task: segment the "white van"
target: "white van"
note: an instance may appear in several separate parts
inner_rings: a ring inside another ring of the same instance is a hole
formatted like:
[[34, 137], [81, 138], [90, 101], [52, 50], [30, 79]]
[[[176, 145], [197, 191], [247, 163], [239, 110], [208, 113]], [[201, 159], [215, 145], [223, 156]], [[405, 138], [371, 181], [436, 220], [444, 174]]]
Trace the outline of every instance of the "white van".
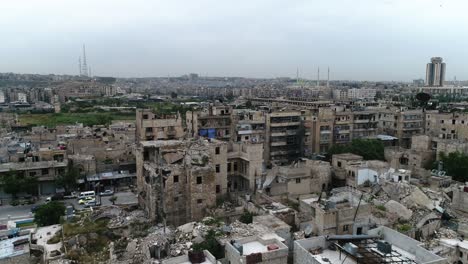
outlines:
[[95, 191], [88, 191], [84, 192], [81, 192], [78, 197], [78, 201], [79, 200], [89, 197], [95, 197]]

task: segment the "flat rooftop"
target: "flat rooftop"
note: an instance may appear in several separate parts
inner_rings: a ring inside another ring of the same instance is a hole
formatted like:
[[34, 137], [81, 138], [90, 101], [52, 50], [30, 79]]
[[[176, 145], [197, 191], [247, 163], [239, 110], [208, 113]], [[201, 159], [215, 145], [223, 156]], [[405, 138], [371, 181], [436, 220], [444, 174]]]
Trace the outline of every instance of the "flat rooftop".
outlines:
[[[0, 260], [2, 259], [9, 258], [21, 255], [29, 252], [29, 234], [24, 236], [21, 236], [9, 239], [3, 240], [0, 241]], [[18, 241], [25, 240], [23, 239], [28, 239], [28, 242], [20, 245], [15, 246], [14, 243]]]

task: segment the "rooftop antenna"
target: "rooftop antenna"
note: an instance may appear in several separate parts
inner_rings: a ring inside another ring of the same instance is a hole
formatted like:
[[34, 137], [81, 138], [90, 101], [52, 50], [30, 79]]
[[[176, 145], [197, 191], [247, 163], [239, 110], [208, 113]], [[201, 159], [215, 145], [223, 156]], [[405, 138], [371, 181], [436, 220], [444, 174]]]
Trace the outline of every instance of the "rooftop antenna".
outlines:
[[318, 66], [317, 77], [317, 87], [321, 86], [320, 85], [320, 69]]
[[328, 67], [327, 82], [327, 89], [329, 86], [330, 72], [330, 68]]
[[84, 76], [88, 77], [88, 68], [87, 64], [86, 55], [85, 45], [83, 43], [83, 56], [82, 69], [81, 71], [83, 76]]

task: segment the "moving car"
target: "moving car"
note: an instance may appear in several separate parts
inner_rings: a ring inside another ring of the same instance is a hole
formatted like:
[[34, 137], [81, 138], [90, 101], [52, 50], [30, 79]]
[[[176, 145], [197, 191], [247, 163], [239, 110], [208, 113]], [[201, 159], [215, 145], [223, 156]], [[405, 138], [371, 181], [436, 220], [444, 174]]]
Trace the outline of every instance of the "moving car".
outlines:
[[78, 203], [80, 204], [84, 204], [90, 201], [95, 201], [95, 198], [93, 197], [85, 197], [87, 198], [80, 199]]
[[115, 193], [111, 190], [105, 190], [104, 192], [100, 192], [100, 195], [103, 196], [110, 196], [114, 194]]

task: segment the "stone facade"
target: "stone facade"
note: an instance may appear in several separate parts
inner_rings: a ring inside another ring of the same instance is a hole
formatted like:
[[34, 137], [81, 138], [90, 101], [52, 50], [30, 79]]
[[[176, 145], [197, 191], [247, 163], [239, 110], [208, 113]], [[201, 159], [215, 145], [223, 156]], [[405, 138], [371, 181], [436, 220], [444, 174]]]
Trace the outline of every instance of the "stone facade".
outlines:
[[207, 209], [216, 206], [217, 183], [227, 182], [227, 179], [220, 179], [222, 174], [217, 173], [216, 155], [216, 148], [225, 148], [225, 142], [201, 140], [187, 140], [151, 141], [141, 142], [136, 153], [137, 163], [137, 181], [140, 205], [148, 214], [151, 220], [176, 225], [180, 225], [188, 222], [201, 220], [205, 215]]
[[150, 110], [143, 110], [139, 109], [136, 113], [136, 133], [138, 141], [153, 140], [181, 139], [185, 136], [185, 132], [182, 123], [182, 118], [180, 113], [170, 115], [166, 115], [156, 114]]

